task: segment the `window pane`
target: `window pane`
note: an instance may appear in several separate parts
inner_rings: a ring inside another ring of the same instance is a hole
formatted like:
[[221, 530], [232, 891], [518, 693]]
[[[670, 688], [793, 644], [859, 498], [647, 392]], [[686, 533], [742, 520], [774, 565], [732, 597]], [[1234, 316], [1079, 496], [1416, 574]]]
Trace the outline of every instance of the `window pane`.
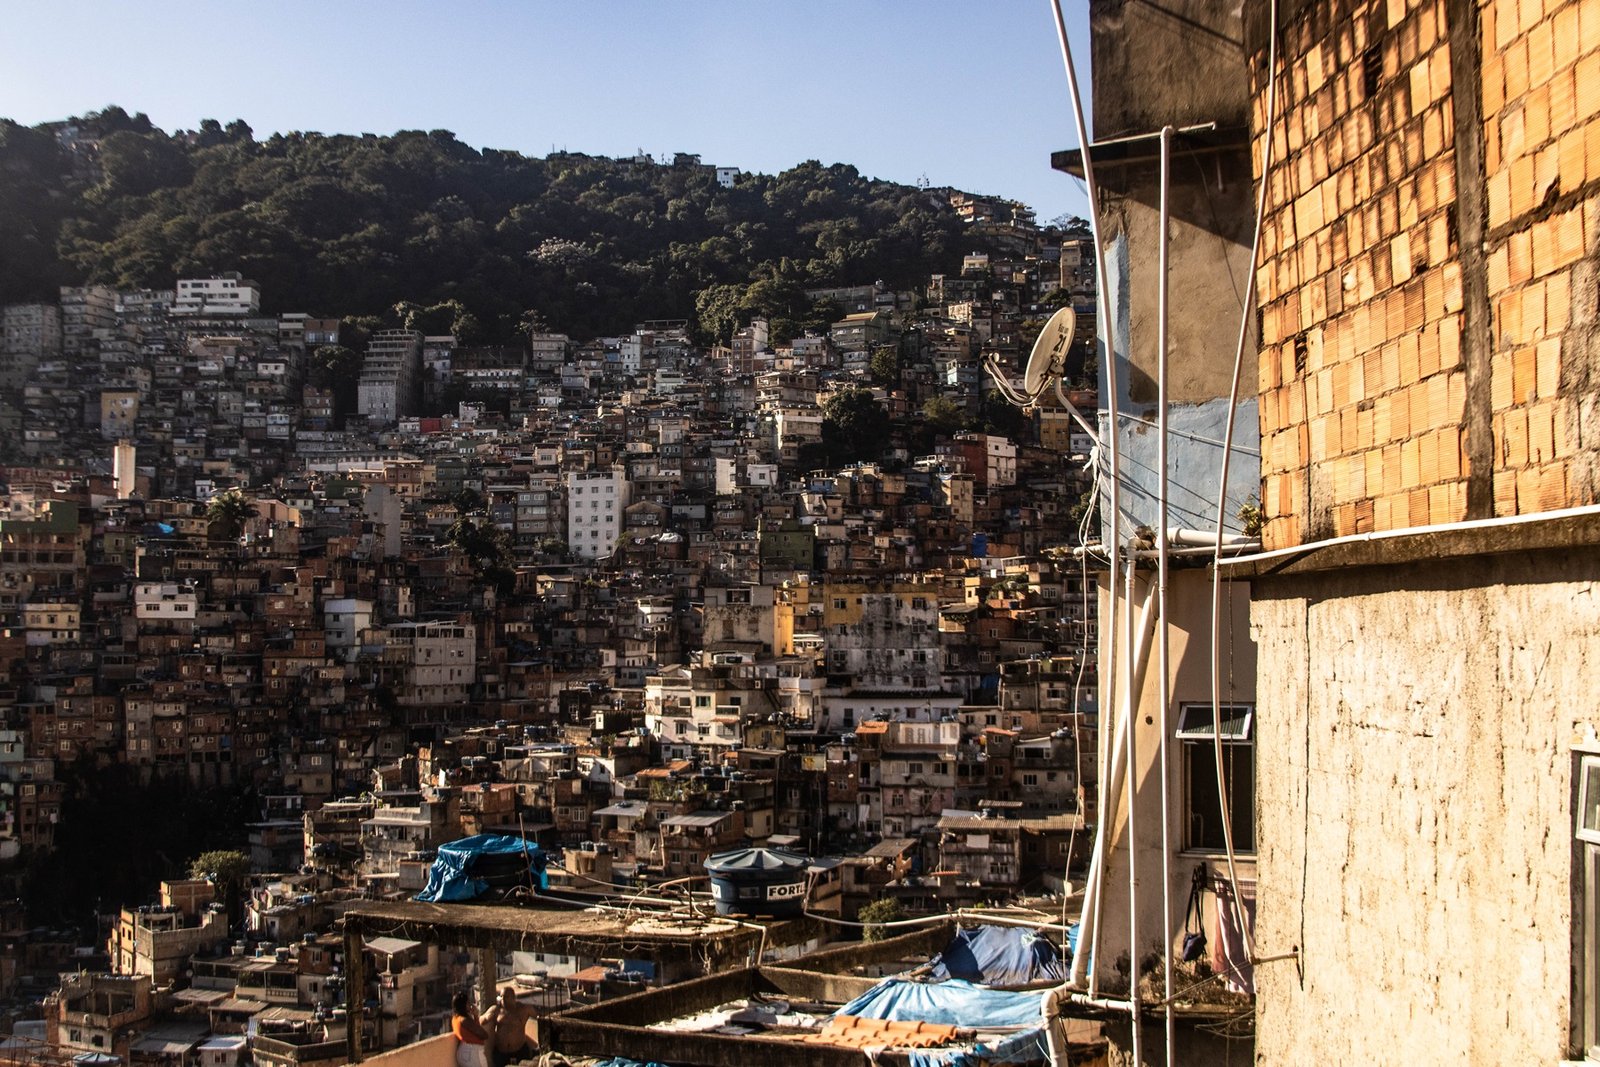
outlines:
[[[1186, 778], [1185, 782], [1187, 826], [1186, 843], [1187, 848], [1221, 851], [1226, 847], [1217, 788], [1215, 750], [1210, 742], [1185, 744]], [[1235, 851], [1254, 852], [1254, 748], [1247, 744], [1224, 744], [1223, 753], [1229, 798], [1229, 812]]]

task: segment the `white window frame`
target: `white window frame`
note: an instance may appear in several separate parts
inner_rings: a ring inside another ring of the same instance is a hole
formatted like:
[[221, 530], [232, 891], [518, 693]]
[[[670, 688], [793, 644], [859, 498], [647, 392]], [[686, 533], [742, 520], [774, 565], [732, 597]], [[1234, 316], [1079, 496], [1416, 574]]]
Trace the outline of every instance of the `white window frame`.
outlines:
[[[1600, 754], [1585, 754], [1580, 756], [1578, 805], [1575, 820], [1575, 836], [1577, 840], [1593, 844], [1600, 844]], [[1585, 826], [1585, 815], [1591, 811], [1591, 801], [1594, 801], [1595, 826]], [[1595, 779], [1591, 783], [1591, 773]]]

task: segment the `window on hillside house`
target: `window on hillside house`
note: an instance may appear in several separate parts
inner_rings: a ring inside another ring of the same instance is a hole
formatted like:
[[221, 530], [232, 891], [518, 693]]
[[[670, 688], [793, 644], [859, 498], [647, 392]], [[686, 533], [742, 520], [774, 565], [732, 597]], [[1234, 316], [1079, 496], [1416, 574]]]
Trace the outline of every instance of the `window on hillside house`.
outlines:
[[[1226, 847], [1218, 782], [1215, 723], [1211, 704], [1192, 704], [1181, 707], [1176, 738], [1183, 746], [1182, 762], [1185, 829], [1184, 847], [1192, 850], [1221, 851]], [[1227, 788], [1229, 820], [1235, 852], [1255, 852], [1255, 771], [1253, 737], [1253, 705], [1235, 705], [1221, 707], [1222, 769]]]
[[1600, 755], [1580, 755], [1578, 759], [1574, 854], [1575, 890], [1574, 930], [1576, 956], [1573, 969], [1573, 1008], [1571, 1015], [1574, 1052], [1588, 1061], [1600, 1061]]

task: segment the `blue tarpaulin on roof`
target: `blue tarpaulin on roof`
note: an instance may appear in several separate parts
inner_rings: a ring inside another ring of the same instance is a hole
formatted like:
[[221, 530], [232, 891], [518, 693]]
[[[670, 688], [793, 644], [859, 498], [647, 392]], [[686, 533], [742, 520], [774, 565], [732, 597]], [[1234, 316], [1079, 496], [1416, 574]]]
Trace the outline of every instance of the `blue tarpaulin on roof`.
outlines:
[[1040, 1023], [1043, 992], [1006, 991], [987, 988], [959, 979], [930, 983], [901, 979], [887, 979], [838, 1010], [835, 1014], [896, 1021], [921, 1021], [970, 1028], [1030, 1027]]
[[981, 924], [975, 927], [959, 929], [950, 943], [931, 961], [929, 977], [935, 980], [956, 978], [988, 986], [1017, 987], [1046, 982], [1058, 985], [1069, 977], [1068, 968], [1063, 964], [1059, 948], [1032, 929]]
[[545, 870], [548, 858], [540, 847], [517, 837], [489, 834], [481, 834], [441, 845], [431, 868], [427, 885], [414, 899], [421, 901], [434, 902], [468, 901], [478, 898], [490, 888], [490, 883], [482, 874], [480, 860], [485, 857], [526, 857], [534, 880], [539, 889], [548, 889], [548, 878]]
[[1048, 1060], [1050, 1055], [1044, 1029], [1040, 1026], [1011, 1035], [999, 1041], [991, 1043], [980, 1042], [970, 1049], [913, 1049], [906, 1052], [911, 1067], [983, 1067], [990, 1064], [1023, 1063]]

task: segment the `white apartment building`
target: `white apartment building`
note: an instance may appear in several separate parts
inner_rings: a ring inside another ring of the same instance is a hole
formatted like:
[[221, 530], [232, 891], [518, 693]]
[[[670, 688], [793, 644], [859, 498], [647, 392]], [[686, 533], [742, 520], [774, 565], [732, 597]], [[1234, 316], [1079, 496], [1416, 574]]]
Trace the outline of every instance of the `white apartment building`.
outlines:
[[344, 597], [327, 599], [323, 606], [325, 642], [330, 654], [338, 653], [347, 656], [360, 645], [360, 634], [371, 625], [376, 605], [371, 599]]
[[445, 705], [467, 701], [476, 680], [476, 627], [473, 623], [439, 622], [398, 623], [385, 627], [366, 630], [361, 636], [361, 644], [380, 646], [382, 663], [397, 684], [399, 704], [408, 705]]
[[244, 278], [237, 272], [224, 272], [221, 276], [201, 279], [180, 279], [177, 284], [176, 295], [172, 309], [173, 315], [255, 315], [260, 310], [260, 291], [258, 283]]
[[170, 582], [142, 582], [135, 585], [134, 596], [135, 618], [142, 621], [194, 624], [198, 610], [198, 595], [193, 587]]
[[819, 408], [779, 408], [773, 421], [775, 436], [774, 444], [783, 460], [791, 462], [798, 457], [800, 447], [804, 444], [821, 440], [823, 416]]
[[415, 413], [420, 384], [423, 335], [415, 330], [387, 330], [374, 333], [367, 348], [358, 385], [357, 411], [377, 427], [394, 425], [401, 416]]
[[610, 470], [569, 472], [566, 476], [568, 511], [567, 542], [572, 552], [580, 558], [595, 559], [611, 555], [622, 530], [623, 512], [629, 502], [629, 483], [622, 469], [616, 466]]

